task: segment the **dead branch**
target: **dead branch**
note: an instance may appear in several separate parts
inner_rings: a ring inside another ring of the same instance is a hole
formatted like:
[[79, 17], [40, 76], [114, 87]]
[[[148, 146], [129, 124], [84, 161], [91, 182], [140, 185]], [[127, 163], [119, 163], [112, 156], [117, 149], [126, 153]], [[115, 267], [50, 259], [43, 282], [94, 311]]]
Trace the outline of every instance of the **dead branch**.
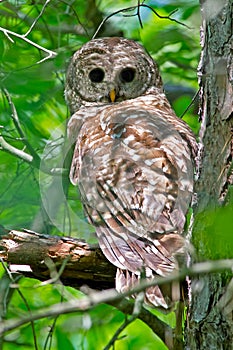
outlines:
[[[114, 287], [114, 283], [116, 268], [104, 256], [98, 246], [94, 245], [90, 245], [84, 241], [69, 237], [64, 237], [41, 234], [29, 230], [19, 231], [14, 230], [10, 231], [3, 230], [0, 234], [0, 259], [8, 263], [11, 272], [20, 273], [28, 277], [34, 277], [43, 281], [51, 278], [51, 265], [50, 260], [58, 272], [56, 278], [60, 278], [63, 284], [76, 288], [86, 285], [97, 290], [110, 288]], [[209, 261], [193, 264], [190, 268], [186, 268], [165, 277], [159, 277], [149, 280], [143, 280], [126, 295], [134, 294], [139, 292], [154, 285], [160, 285], [183, 279], [187, 276], [191, 276], [204, 275], [217, 272], [233, 270], [233, 259], [222, 259], [224, 260]]]
[[[0, 333], [3, 334], [18, 327], [19, 326], [40, 318], [52, 316], [56, 316], [62, 313], [81, 312], [101, 303], [107, 303], [116, 307], [126, 314], [130, 314], [134, 313], [134, 304], [124, 298], [132, 293], [135, 294], [155, 284], [161, 284], [170, 282], [176, 280], [182, 280], [187, 275], [191, 276], [199, 274], [204, 274], [224, 270], [232, 270], [233, 260], [224, 260], [204, 262], [195, 264], [188, 269], [184, 269], [177, 273], [166, 277], [159, 277], [149, 281], [143, 280], [131, 290], [119, 295], [114, 289], [114, 283], [116, 268], [108, 262], [102, 253], [99, 247], [90, 245], [83, 241], [69, 237], [62, 237], [40, 234], [28, 230], [20, 231], [13, 230], [11, 231], [2, 230], [0, 237], [0, 259], [8, 263], [10, 273], [20, 273], [28, 277], [33, 277], [46, 282], [43, 283], [61, 283], [76, 288], [86, 285], [92, 288], [91, 290], [87, 287], [82, 290], [88, 295], [80, 300], [68, 302], [51, 306], [42, 310], [38, 310], [24, 317], [2, 322], [0, 329]], [[164, 342], [167, 334], [172, 332], [171, 328], [146, 309], [142, 307], [137, 317], [145, 322]], [[93, 289], [102, 290], [103, 291], [93, 291]], [[134, 316], [129, 319], [134, 321]], [[121, 328], [124, 329], [124, 323]]]
[[[56, 278], [66, 285], [78, 288], [85, 284], [94, 289], [105, 289], [100, 292], [95, 292], [86, 287], [85, 290], [88, 294], [84, 299], [56, 305], [29, 314], [24, 317], [2, 322], [0, 329], [0, 333], [3, 334], [18, 327], [19, 326], [40, 318], [51, 316], [56, 316], [62, 313], [67, 313], [87, 310], [100, 303], [104, 302], [114, 306], [126, 314], [131, 314], [134, 309], [134, 304], [124, 299], [125, 296], [130, 294], [130, 291], [125, 294], [120, 295], [113, 289], [115, 276], [116, 268], [107, 261], [98, 247], [89, 245], [85, 242], [69, 237], [62, 237], [39, 234], [28, 230], [20, 231], [13, 230], [8, 232], [3, 230], [0, 241], [0, 258], [9, 264], [10, 273], [13, 272], [20, 273], [28, 277], [34, 277], [47, 283], [56, 282], [53, 278], [51, 266], [54, 264], [58, 272]], [[165, 340], [165, 335], [171, 331], [170, 327], [160, 320], [150, 312], [143, 307], [137, 317], [146, 323], [162, 340]]]
[[114, 281], [116, 268], [107, 261], [98, 247], [90, 246], [85, 242], [69, 237], [62, 237], [39, 234], [28, 230], [20, 231], [11, 230], [9, 233], [2, 235], [0, 257], [9, 264], [11, 271], [21, 273], [25, 276], [30, 277], [34, 277], [42, 281], [50, 278], [50, 270], [45, 259], [51, 259], [56, 267], [58, 272], [65, 260], [66, 262], [61, 279], [62, 283], [77, 288], [84, 284], [94, 289], [104, 289], [114, 287]]

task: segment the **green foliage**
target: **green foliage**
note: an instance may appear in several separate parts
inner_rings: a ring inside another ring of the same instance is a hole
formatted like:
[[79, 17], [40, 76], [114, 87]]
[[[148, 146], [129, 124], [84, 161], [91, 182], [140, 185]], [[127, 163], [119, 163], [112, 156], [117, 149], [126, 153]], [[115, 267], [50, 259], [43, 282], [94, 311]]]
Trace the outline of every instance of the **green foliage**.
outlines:
[[[51, 318], [38, 320], [34, 322], [35, 331], [38, 336], [36, 338], [37, 345], [39, 349], [46, 349], [45, 344], [51, 342], [50, 350], [68, 349], [66, 350], [81, 349], [90, 350], [98, 348], [103, 349], [111, 339], [117, 329], [121, 326], [124, 321], [125, 315], [108, 305], [99, 305], [88, 312], [59, 316], [55, 321]], [[50, 285], [42, 286], [38, 281], [31, 279], [24, 278], [21, 279], [8, 307], [7, 319], [14, 319], [27, 313], [29, 307], [31, 311], [39, 310], [40, 308], [70, 300], [75, 297], [77, 299], [82, 298], [82, 293], [71, 288], [65, 288], [60, 285]], [[159, 350], [166, 350], [166, 348], [158, 337], [152, 331], [148, 326], [139, 320], [136, 320], [122, 332], [120, 339], [116, 341], [115, 349], [118, 350], [136, 349], [151, 350], [155, 348]], [[34, 341], [32, 335], [32, 330], [30, 325], [26, 325], [5, 336], [4, 350], [12, 350], [16, 345], [18, 349], [34, 349]], [[54, 326], [54, 330], [51, 334], [52, 338], [48, 339], [50, 335], [49, 330]], [[17, 292], [18, 288], [23, 295], [23, 299], [20, 293]], [[28, 301], [26, 306], [24, 299]]]
[[[66, 68], [72, 52], [91, 37], [104, 15], [108, 15], [120, 9], [134, 5], [136, 1], [103, 1], [99, 4], [87, 1], [78, 1], [71, 4], [58, 1], [54, 1], [49, 3], [26, 38], [47, 49], [56, 52], [57, 56], [39, 63], [48, 54], [24, 40], [9, 33], [9, 37], [0, 32], [2, 50], [0, 52], [1, 86], [8, 90], [17, 110], [21, 125], [27, 138], [38, 155], [45, 158], [48, 168], [52, 167], [44, 150], [53, 140], [53, 167], [60, 161], [57, 156], [62, 149], [62, 141], [65, 136], [65, 126], [68, 114], [63, 95]], [[179, 10], [173, 17], [191, 27], [190, 29], [169, 20], [157, 18], [148, 8], [140, 8], [143, 25], [141, 30], [137, 17], [124, 17], [125, 12], [114, 16], [104, 25], [104, 35], [124, 35], [141, 41], [160, 64], [164, 81], [167, 85], [167, 92], [173, 103], [174, 109], [180, 116], [189, 104], [197, 86], [196, 77], [196, 70], [199, 52], [198, 25], [199, 17], [197, 0], [188, 3], [181, 1], [176, 2], [168, 1], [164, 4], [148, 2], [161, 16], [168, 16], [175, 8]], [[0, 219], [2, 224], [9, 228], [34, 228], [41, 232], [50, 231], [59, 235], [59, 231], [75, 234], [76, 229], [76, 216], [83, 218], [82, 209], [73, 188], [69, 188], [70, 197], [68, 213], [65, 202], [57, 211], [60, 220], [53, 217], [46, 227], [39, 227], [35, 223], [35, 218], [41, 207], [40, 193], [44, 194], [44, 183], [38, 181], [39, 171], [11, 155], [1, 152]], [[24, 1], [11, 1], [0, 4], [1, 27], [21, 35], [27, 33], [34, 21], [43, 9], [43, 4], [39, 2], [31, 3]], [[22, 141], [16, 141], [19, 137], [11, 118], [11, 111], [3, 93], [0, 99], [0, 117], [2, 128], [2, 134], [7, 141], [14, 146], [28, 152]], [[197, 119], [192, 113], [197, 113], [195, 109], [185, 114], [185, 119], [197, 133], [198, 127]], [[62, 222], [71, 220], [66, 218], [68, 214], [77, 213], [72, 217], [75, 221], [69, 228], [66, 223], [62, 228]], [[47, 174], [47, 182], [51, 184], [53, 178]], [[171, 84], [177, 84], [172, 90]], [[62, 211], [66, 217], [61, 218]]]
[[[58, 0], [47, 2], [36, 1], [13, 0], [0, 2], [0, 26], [22, 37], [15, 36], [9, 32], [7, 36], [0, 30], [0, 73], [1, 89], [7, 89], [16, 108], [22, 129], [35, 152], [42, 158], [47, 171], [40, 169], [34, 164], [30, 164], [0, 149], [0, 224], [10, 229], [31, 228], [39, 232], [78, 236], [91, 242], [95, 240], [92, 229], [83, 216], [82, 206], [75, 188], [69, 184], [67, 175], [57, 177], [48, 173], [53, 168], [62, 168], [66, 152], [63, 145], [68, 114], [63, 95], [64, 88], [65, 72], [72, 53], [92, 36], [104, 17], [120, 9], [137, 4], [137, 1], [90, 1], [78, 0], [65, 2]], [[197, 88], [196, 70], [199, 57], [199, 24], [200, 18], [197, 0], [188, 1], [146, 1], [150, 6], [162, 16], [167, 16], [176, 9], [180, 10], [171, 17], [189, 26], [188, 28], [168, 19], [160, 19], [148, 9], [141, 8], [142, 29], [137, 17], [126, 17], [124, 12], [110, 18], [100, 30], [100, 35], [121, 35], [141, 41], [152, 55], [159, 63], [168, 94], [178, 115], [181, 115], [189, 104]], [[46, 339], [51, 340], [51, 349], [102, 349], [124, 321], [124, 315], [110, 306], [102, 305], [88, 313], [59, 316], [49, 339], [49, 329], [53, 324], [53, 319], [44, 319], [35, 322], [36, 339], [39, 349], [45, 348]], [[137, 320], [122, 332], [122, 338], [116, 341], [115, 349], [166, 349], [162, 343], [145, 324]], [[32, 311], [59, 302], [64, 296], [57, 286], [38, 287], [38, 281], [23, 279], [18, 284]], [[29, 154], [30, 148], [25, 145], [19, 134], [11, 117], [12, 112], [3, 91], [0, 97], [0, 116], [1, 134], [9, 144]], [[7, 335], [4, 339], [3, 350], [9, 350], [17, 348], [34, 349], [31, 325], [27, 325]], [[28, 311], [26, 305], [16, 289], [8, 307], [7, 318], [17, 317]], [[196, 133], [198, 128], [195, 106], [185, 115], [185, 119]], [[56, 57], [44, 60], [49, 54], [36, 45], [56, 53]], [[71, 289], [67, 290], [78, 298], [80, 293]], [[24, 35], [31, 28], [30, 32], [25, 36], [35, 44], [25, 41]], [[217, 235], [213, 240], [212, 251], [217, 241]], [[171, 315], [167, 322], [174, 322]], [[131, 16], [136, 11], [130, 11]], [[35, 26], [31, 27], [36, 19]]]
[[201, 259], [208, 259], [212, 260], [233, 258], [233, 249], [232, 228], [233, 206], [232, 204], [227, 207], [219, 208], [215, 210], [207, 210], [199, 214], [198, 219], [199, 224], [195, 231], [194, 240], [194, 244], [197, 250], [198, 254]]

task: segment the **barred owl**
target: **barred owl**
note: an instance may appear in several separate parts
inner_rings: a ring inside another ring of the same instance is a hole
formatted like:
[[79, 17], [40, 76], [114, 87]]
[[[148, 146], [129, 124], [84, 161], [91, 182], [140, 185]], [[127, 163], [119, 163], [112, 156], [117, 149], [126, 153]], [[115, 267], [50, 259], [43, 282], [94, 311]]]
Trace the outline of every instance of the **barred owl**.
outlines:
[[[196, 149], [195, 137], [189, 127], [175, 115], [163, 91], [162, 81], [156, 64], [142, 46], [133, 41], [122, 38], [113, 37], [92, 40], [81, 47], [74, 55], [68, 68], [65, 95], [72, 114], [68, 124], [68, 135], [75, 146], [70, 173], [70, 181], [79, 187], [84, 209], [90, 221], [95, 227], [100, 247], [109, 261], [117, 267], [116, 288], [120, 293], [137, 284], [142, 274], [148, 279], [158, 276], [166, 276], [178, 268], [177, 256], [185, 253], [185, 241], [182, 235], [185, 223], [185, 216], [191, 200], [193, 189], [194, 162]], [[151, 305], [169, 308], [174, 298], [170, 289], [164, 290], [158, 286], [147, 288], [144, 301]]]

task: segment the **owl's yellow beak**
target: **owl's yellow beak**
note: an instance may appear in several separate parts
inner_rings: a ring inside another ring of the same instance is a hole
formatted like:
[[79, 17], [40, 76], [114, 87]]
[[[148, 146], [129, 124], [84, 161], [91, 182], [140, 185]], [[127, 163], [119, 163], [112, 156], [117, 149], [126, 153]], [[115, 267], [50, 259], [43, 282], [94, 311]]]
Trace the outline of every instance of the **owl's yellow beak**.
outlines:
[[115, 102], [116, 97], [116, 93], [115, 89], [112, 89], [109, 93], [109, 95], [111, 102]]

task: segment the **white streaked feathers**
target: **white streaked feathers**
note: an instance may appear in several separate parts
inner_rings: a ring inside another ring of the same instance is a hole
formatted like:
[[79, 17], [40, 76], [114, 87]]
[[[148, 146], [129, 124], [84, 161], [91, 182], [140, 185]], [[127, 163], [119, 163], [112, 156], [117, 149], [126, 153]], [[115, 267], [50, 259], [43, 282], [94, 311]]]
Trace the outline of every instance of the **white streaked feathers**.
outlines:
[[[185, 223], [185, 216], [192, 198], [193, 188], [194, 163], [196, 151], [196, 142], [194, 136], [188, 126], [175, 116], [162, 90], [162, 82], [156, 65], [148, 54], [135, 42], [120, 38], [105, 38], [92, 41], [84, 45], [74, 56], [69, 68], [67, 78], [66, 97], [73, 115], [68, 124], [68, 132], [71, 142], [75, 144], [74, 154], [70, 172], [71, 183], [79, 186], [84, 208], [91, 223], [95, 226], [101, 249], [111, 263], [117, 266], [116, 287], [118, 291], [124, 291], [139, 283], [141, 272], [145, 272], [146, 278], [150, 279], [157, 275], [166, 276], [178, 268], [176, 256], [185, 253], [185, 241], [182, 235]], [[145, 301], [151, 305], [167, 308], [171, 305], [173, 292], [166, 296], [157, 285], [146, 290]], [[89, 71], [97, 66], [104, 71], [104, 80], [95, 84], [89, 80]], [[134, 80], [127, 82], [121, 80], [121, 70], [130, 66], [134, 72]], [[116, 89], [116, 103], [110, 103], [108, 89]]]

